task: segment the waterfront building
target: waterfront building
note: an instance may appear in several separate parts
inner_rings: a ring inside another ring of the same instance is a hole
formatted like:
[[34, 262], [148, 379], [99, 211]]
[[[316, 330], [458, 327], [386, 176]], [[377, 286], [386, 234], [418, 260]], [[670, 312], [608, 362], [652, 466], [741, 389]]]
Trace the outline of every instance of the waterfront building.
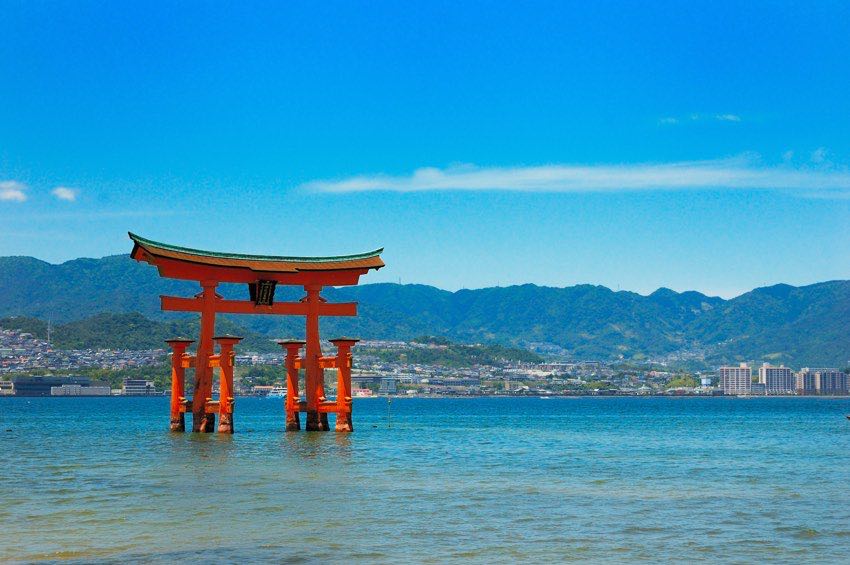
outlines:
[[836, 395], [843, 395], [848, 393], [848, 375], [837, 369], [825, 369], [817, 372], [816, 382], [819, 394]]
[[9, 396], [14, 394], [14, 386], [12, 381], [0, 381], [0, 396]]
[[838, 395], [848, 394], [848, 375], [836, 368], [810, 368], [806, 367], [796, 374], [796, 385], [797, 389], [800, 394], [815, 394]]
[[385, 394], [395, 394], [397, 391], [397, 379], [392, 377], [385, 377], [381, 379], [380, 385], [379, 392]]
[[355, 388], [369, 388], [368, 385], [380, 382], [380, 377], [376, 375], [370, 374], [361, 374], [356, 376], [352, 375], [352, 386]]
[[111, 388], [108, 386], [83, 386], [79, 384], [63, 384], [63, 385], [51, 387], [50, 392], [51, 396], [111, 396]]
[[738, 366], [723, 366], [718, 369], [718, 374], [721, 388], [725, 394], [732, 395], [750, 394], [752, 390], [751, 376], [752, 377], [751, 369], [746, 363], [742, 363]]
[[87, 377], [71, 376], [67, 377], [51, 376], [22, 376], [13, 378], [15, 396], [51, 396], [51, 389], [54, 387], [59, 387], [63, 385], [78, 385], [87, 387], [91, 384], [91, 380]]
[[795, 374], [796, 386], [797, 394], [806, 394], [804, 395], [816, 394], [817, 391], [815, 373], [805, 368]]
[[128, 378], [124, 380], [122, 388], [122, 394], [129, 396], [139, 396], [160, 395], [162, 392], [157, 391], [153, 382], [142, 379], [132, 379]]
[[765, 393], [769, 395], [774, 394], [793, 394], [796, 389], [796, 379], [791, 369], [782, 365], [775, 367], [765, 362], [759, 369], [759, 384], [763, 385], [765, 389]]

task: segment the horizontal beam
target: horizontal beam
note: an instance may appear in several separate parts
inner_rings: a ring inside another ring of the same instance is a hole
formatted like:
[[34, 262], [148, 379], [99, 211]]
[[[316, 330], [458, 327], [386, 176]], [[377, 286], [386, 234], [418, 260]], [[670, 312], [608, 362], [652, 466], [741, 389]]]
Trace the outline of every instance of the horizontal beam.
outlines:
[[319, 364], [320, 368], [337, 368], [337, 357], [319, 357]]
[[[215, 313], [239, 314], [299, 315], [304, 317], [308, 312], [308, 304], [304, 302], [281, 302], [275, 303], [270, 306], [259, 306], [250, 301], [217, 299], [214, 301]], [[161, 309], [165, 311], [198, 312], [203, 311], [203, 299], [199, 297], [192, 298], [161, 296]], [[322, 316], [357, 316], [357, 303], [319, 303], [317, 312]]]
[[352, 409], [350, 404], [340, 404], [335, 401], [331, 402], [323, 403], [316, 408], [319, 413], [351, 413]]
[[358, 284], [360, 276], [369, 272], [370, 268], [357, 268], [327, 271], [301, 271], [289, 273], [258, 271], [243, 267], [227, 267], [186, 263], [180, 260], [161, 257], [140, 258], [157, 267], [159, 273], [162, 277], [198, 281], [213, 280], [223, 283], [248, 283], [255, 282], [259, 279], [274, 280], [283, 285], [291, 285], [302, 286], [308, 284], [314, 284], [324, 286], [348, 286]]

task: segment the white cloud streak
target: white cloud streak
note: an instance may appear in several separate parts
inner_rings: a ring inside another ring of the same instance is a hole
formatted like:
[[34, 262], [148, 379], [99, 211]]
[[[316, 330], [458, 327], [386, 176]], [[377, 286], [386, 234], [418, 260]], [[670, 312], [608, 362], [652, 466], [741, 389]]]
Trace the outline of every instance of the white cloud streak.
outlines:
[[825, 169], [762, 165], [754, 158], [742, 157], [733, 159], [646, 164], [602, 165], [556, 165], [520, 167], [487, 168], [472, 166], [457, 166], [444, 169], [432, 168], [421, 168], [408, 175], [397, 176], [383, 175], [366, 175], [333, 180], [319, 180], [303, 184], [301, 188], [316, 192], [343, 193], [374, 191], [401, 192], [446, 191], [514, 191], [537, 192], [618, 192], [627, 191], [725, 189], [775, 189], [804, 191], [837, 191], [841, 193], [850, 190], [850, 170], [834, 168]]
[[691, 122], [703, 122], [710, 121], [733, 122], [737, 123], [743, 121], [740, 115], [730, 113], [716, 114], [707, 114], [693, 113], [684, 118], [673, 116], [669, 116], [663, 117], [658, 120], [658, 125], [673, 125]]
[[76, 189], [61, 186], [54, 188], [51, 192], [51, 194], [60, 200], [71, 202], [75, 201], [79, 193], [80, 192]]
[[828, 149], [821, 147], [812, 152], [811, 157], [811, 161], [814, 163], [819, 164], [827, 162], [829, 154]]
[[0, 201], [15, 202], [23, 202], [27, 200], [26, 185], [17, 181], [6, 180], [8, 181], [0, 181]]

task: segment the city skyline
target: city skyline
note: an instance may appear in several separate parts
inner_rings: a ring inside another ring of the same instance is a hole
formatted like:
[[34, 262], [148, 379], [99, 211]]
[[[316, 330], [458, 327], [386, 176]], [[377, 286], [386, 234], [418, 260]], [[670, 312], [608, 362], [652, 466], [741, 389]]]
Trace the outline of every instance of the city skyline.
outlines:
[[385, 247], [386, 267], [363, 282], [416, 282], [450, 290], [528, 283], [558, 287], [589, 283], [647, 294], [661, 287], [732, 297], [757, 287], [779, 283], [799, 285], [849, 277], [850, 144], [845, 133], [850, 123], [847, 7], [840, 4], [805, 5], [712, 3], [699, 10], [683, 6], [573, 6], [546, 3], [533, 10], [505, 4], [489, 8], [428, 4], [407, 7], [297, 6], [248, 12], [230, 7], [53, 5], [32, 3], [6, 7], [7, 41], [0, 48], [0, 75], [12, 78], [0, 110], [0, 255], [30, 255], [52, 262], [127, 253], [126, 231], [197, 248], [283, 255], [336, 255]]

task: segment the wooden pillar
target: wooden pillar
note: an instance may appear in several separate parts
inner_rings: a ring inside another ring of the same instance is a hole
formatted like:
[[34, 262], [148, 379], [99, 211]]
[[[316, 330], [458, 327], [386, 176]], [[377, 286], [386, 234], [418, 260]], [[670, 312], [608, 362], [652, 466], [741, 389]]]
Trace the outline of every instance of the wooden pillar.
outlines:
[[218, 433], [234, 434], [233, 419], [233, 409], [235, 401], [234, 395], [233, 372], [235, 354], [232, 348], [244, 338], [228, 335], [224, 335], [213, 338], [220, 348], [219, 365], [221, 374], [219, 404], [219, 420]]
[[349, 338], [338, 338], [330, 341], [337, 347], [337, 355], [336, 364], [338, 373], [337, 396], [337, 417], [335, 429], [338, 432], [353, 432], [351, 385], [351, 373], [352, 359], [351, 348], [360, 340]]
[[[318, 403], [323, 403], [327, 401], [324, 388], [325, 372], [323, 367], [319, 364], [317, 371], [318, 372], [317, 389]], [[319, 417], [320, 429], [323, 431], [329, 431], [330, 429], [328, 417], [329, 417], [327, 412], [319, 412]], [[322, 356], [321, 348], [320, 347], [318, 357], [321, 358]]]
[[217, 281], [206, 281], [200, 281], [203, 289], [201, 294], [202, 306], [200, 324], [200, 333], [196, 356], [195, 371], [195, 378], [192, 409], [193, 415], [193, 432], [200, 432], [209, 433], [214, 431], [215, 419], [214, 414], [207, 414], [205, 408], [207, 400], [211, 398], [212, 388], [212, 370], [209, 366], [209, 358], [213, 351], [213, 338], [215, 330], [215, 305]]
[[306, 320], [306, 352], [305, 357], [306, 379], [305, 388], [307, 407], [306, 431], [325, 431], [329, 430], [327, 415], [318, 413], [318, 406], [324, 396], [323, 377], [319, 360], [321, 352], [319, 329], [319, 311], [322, 300], [320, 296], [322, 285], [305, 285], [307, 309]]
[[165, 341], [172, 348], [171, 373], [171, 392], [170, 415], [170, 430], [183, 432], [185, 429], [185, 423], [183, 406], [185, 399], [185, 369], [183, 366], [183, 357], [189, 345], [195, 341], [184, 338], [176, 338]]
[[281, 340], [277, 342], [286, 350], [286, 357], [285, 361], [286, 371], [287, 392], [285, 403], [286, 420], [285, 431], [296, 431], [300, 430], [300, 418], [299, 377], [299, 368], [301, 359], [299, 355], [300, 350], [306, 342], [299, 340]]

